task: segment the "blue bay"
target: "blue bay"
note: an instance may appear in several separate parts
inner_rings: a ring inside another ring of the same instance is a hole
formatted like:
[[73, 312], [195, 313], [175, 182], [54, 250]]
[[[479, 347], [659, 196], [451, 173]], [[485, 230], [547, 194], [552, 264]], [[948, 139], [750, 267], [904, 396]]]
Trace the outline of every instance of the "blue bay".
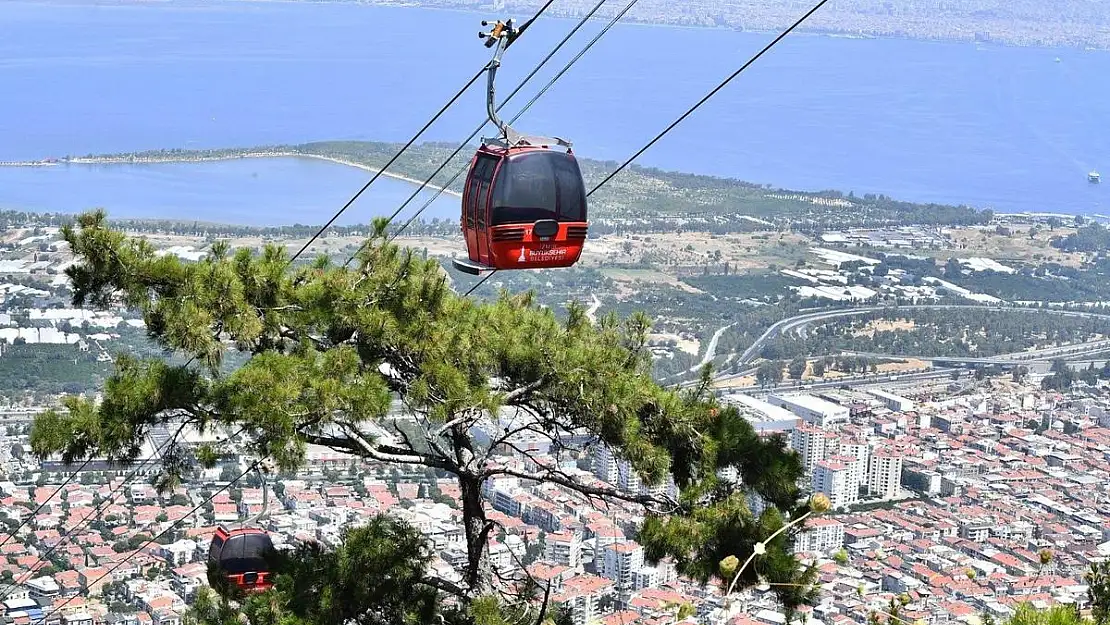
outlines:
[[[11, 0], [0, 4], [0, 161], [150, 149], [248, 146], [333, 139], [405, 140], [488, 59], [476, 36], [481, 16], [468, 13], [348, 4], [222, 1], [135, 3]], [[1093, 168], [1110, 174], [1110, 53], [809, 36], [790, 37], [641, 159], [644, 165], [727, 176], [788, 188], [883, 193], [906, 200], [963, 203], [1006, 211], [1110, 212], [1110, 185], [1088, 185], [1085, 174]], [[521, 130], [570, 136], [582, 157], [616, 160], [629, 155], [769, 40], [769, 34], [629, 25], [616, 27], [519, 122]], [[64, 210], [104, 204], [110, 211], [170, 217], [200, 213], [265, 223], [317, 222], [365, 182], [366, 173], [331, 164], [217, 163], [174, 166], [1, 171], [0, 206]], [[504, 95], [573, 24], [565, 19], [540, 21], [505, 59], [500, 92]], [[428, 140], [459, 141], [482, 119], [482, 90], [476, 87], [426, 135]], [[603, 23], [594, 23], [507, 110], [514, 113]], [[262, 189], [281, 176], [284, 192]]]
[[[340, 164], [306, 158], [254, 158], [194, 163], [123, 164], [90, 165], [73, 164], [44, 167], [0, 168], [0, 209], [74, 213], [104, 207], [112, 218], [169, 218], [260, 226], [301, 224], [316, 225], [326, 222], [373, 174]], [[372, 216], [388, 215], [413, 194], [415, 185], [382, 176], [335, 223], [343, 225], [368, 222]], [[444, 193], [422, 213], [422, 217], [458, 220], [458, 200]], [[421, 207], [435, 193], [426, 190], [411, 203], [406, 216]]]

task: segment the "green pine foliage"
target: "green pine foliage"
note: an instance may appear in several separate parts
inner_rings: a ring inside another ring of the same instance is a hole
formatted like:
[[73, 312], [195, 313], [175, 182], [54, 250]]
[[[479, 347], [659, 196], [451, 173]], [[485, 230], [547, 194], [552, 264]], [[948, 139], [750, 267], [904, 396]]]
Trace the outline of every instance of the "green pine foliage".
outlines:
[[[571, 306], [564, 320], [536, 304], [531, 294], [507, 295], [487, 304], [468, 300], [450, 289], [440, 265], [385, 242], [386, 222], [379, 220], [351, 268], [332, 266], [326, 258], [292, 267], [283, 249], [271, 245], [258, 254], [217, 244], [201, 262], [187, 263], [172, 256], [157, 256], [151, 244], [108, 228], [103, 212], [85, 214], [63, 234], [80, 261], [68, 269], [76, 305], [104, 306], [117, 300], [141, 311], [153, 342], [190, 360], [182, 367], [154, 359], [121, 358], [99, 401], [71, 396], [62, 409], [37, 418], [30, 440], [37, 455], [61, 454], [71, 463], [96, 454], [123, 461], [136, 458], [146, 432], [162, 423], [242, 429], [253, 453], [271, 459], [279, 471], [294, 471], [303, 463], [307, 444], [321, 445], [377, 462], [445, 472], [458, 480], [468, 557], [461, 585], [425, 580], [478, 620], [489, 619], [488, 598], [501, 592], [488, 557], [488, 540], [496, 525], [486, 518], [482, 485], [498, 476], [516, 477], [528, 483], [554, 483], [586, 496], [641, 505], [647, 518], [637, 538], [651, 558], [673, 557], [681, 573], [709, 583], [726, 556], [746, 560], [759, 542], [808, 509], [798, 485], [804, 468], [780, 437], [762, 439], [735, 409], [718, 407], [704, 385], [681, 393], [659, 387], [650, 377], [651, 357], [646, 347], [649, 320], [642, 314], [591, 322], [580, 307]], [[559, 454], [584, 452], [567, 447], [568, 432], [585, 432], [627, 459], [647, 485], [660, 485], [672, 475], [679, 495], [627, 493], [540, 462], [527, 470], [502, 462], [501, 452], [513, 449], [514, 436], [523, 432], [548, 438]], [[745, 572], [738, 587], [769, 581], [788, 610], [812, 599], [813, 571], [804, 569], [789, 551], [796, 527], [775, 538]], [[324, 604], [329, 588], [348, 588], [322, 569], [311, 564], [326, 561], [343, 572], [343, 553], [304, 553], [282, 592], [284, 601], [300, 606], [311, 595], [322, 619], [351, 617], [339, 603]], [[415, 415], [415, 426], [386, 439], [381, 433], [394, 397]], [[374, 592], [343, 591], [356, 610], [371, 609], [365, 602], [390, 602], [399, 588], [382, 588]], [[244, 364], [231, 372], [221, 365], [229, 348], [248, 356]], [[400, 592], [415, 615], [426, 608], [408, 583]], [[512, 412], [518, 417], [506, 427], [488, 428], [492, 416]], [[737, 484], [717, 478], [719, 469], [734, 467], [742, 478]], [[480, 444], [471, 433], [484, 424], [493, 440]]]
[[1110, 624], [1110, 561], [1091, 563], [1089, 570], [1084, 575], [1084, 580], [1088, 585], [1088, 596], [1091, 606], [1092, 617], [1096, 625], [1105, 625]]
[[273, 588], [263, 593], [245, 596], [218, 582], [212, 586], [220, 591], [200, 594], [187, 620], [195, 625], [242, 625], [242, 615], [252, 625], [323, 625], [341, 623], [355, 625], [421, 625], [434, 622], [439, 606], [437, 590], [424, 574], [432, 555], [419, 530], [381, 515], [365, 526], [345, 531], [339, 548], [327, 549], [316, 543], [302, 545], [292, 552], [271, 554], [271, 567], [276, 571]]
[[1046, 609], [1040, 610], [1029, 604], [1023, 604], [1018, 606], [1014, 614], [1006, 621], [1006, 625], [1095, 625], [1092, 621], [1082, 618], [1074, 606], [1057, 605]]

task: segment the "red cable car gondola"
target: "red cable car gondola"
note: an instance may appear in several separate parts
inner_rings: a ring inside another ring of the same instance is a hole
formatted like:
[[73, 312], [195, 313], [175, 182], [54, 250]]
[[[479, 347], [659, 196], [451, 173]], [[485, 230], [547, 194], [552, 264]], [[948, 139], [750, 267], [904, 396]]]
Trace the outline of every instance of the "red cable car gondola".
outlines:
[[264, 530], [255, 528], [242, 528], [229, 530], [220, 525], [213, 537], [209, 552], [209, 564], [214, 567], [242, 592], [260, 592], [272, 587], [269, 566], [269, 556], [274, 550], [273, 544], [268, 534]]
[[260, 478], [263, 491], [262, 511], [254, 517], [244, 522], [242, 527], [230, 530], [221, 525], [214, 534], [210, 546], [208, 557], [210, 573], [224, 576], [234, 586], [242, 592], [262, 592], [272, 587], [271, 572], [272, 557], [275, 549], [269, 534], [265, 530], [255, 527], [246, 527], [254, 524], [267, 515], [268, 509], [269, 491], [264, 474], [257, 467], [253, 470]]
[[490, 119], [501, 131], [501, 136], [493, 139], [485, 138], [471, 163], [462, 198], [461, 224], [468, 252], [467, 260], [455, 259], [454, 264], [460, 271], [476, 275], [484, 271], [514, 269], [556, 268], [572, 266], [579, 260], [588, 232], [586, 195], [584, 181], [569, 142], [558, 138], [534, 137], [519, 134], [498, 118], [495, 106], [495, 78], [501, 55], [523, 30], [514, 28], [511, 20], [507, 23], [498, 22], [487, 36], [487, 48], [497, 44], [496, 54], [488, 67], [487, 111]]

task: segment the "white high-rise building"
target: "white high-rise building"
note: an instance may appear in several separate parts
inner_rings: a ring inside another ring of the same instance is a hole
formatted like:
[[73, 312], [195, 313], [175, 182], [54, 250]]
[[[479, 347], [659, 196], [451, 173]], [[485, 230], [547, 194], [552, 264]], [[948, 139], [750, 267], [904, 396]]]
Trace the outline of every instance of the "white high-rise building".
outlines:
[[617, 462], [618, 470], [618, 486], [622, 491], [634, 493], [639, 492], [642, 486], [642, 482], [639, 476], [629, 462], [623, 460]]
[[868, 482], [868, 491], [870, 495], [885, 498], [895, 498], [901, 493], [902, 455], [889, 449], [879, 449], [872, 454]]
[[666, 482], [653, 486], [645, 485], [639, 475], [629, 461], [619, 458], [607, 447], [599, 444], [592, 452], [591, 468], [594, 475], [600, 479], [619, 488], [624, 492], [633, 493], [649, 493], [658, 495], [666, 494], [677, 498], [677, 488], [673, 480], [673, 476], [668, 476]]
[[865, 485], [868, 480], [868, 474], [871, 451], [868, 442], [864, 440], [848, 438], [840, 438], [837, 444], [837, 456], [853, 457], [857, 460], [851, 465], [854, 473], [857, 485]]
[[653, 486], [649, 486], [645, 484], [641, 485], [639, 490], [640, 494], [656, 496], [666, 496], [674, 499], [678, 499], [678, 489], [671, 474], [668, 474], [665, 481], [659, 484]]
[[614, 581], [618, 590], [623, 592], [633, 590], [635, 586], [635, 573], [644, 566], [644, 551], [640, 545], [632, 541], [619, 541], [604, 546], [599, 563], [598, 574]]
[[858, 501], [861, 487], [866, 484], [867, 475], [866, 470], [860, 468], [860, 462], [855, 456], [843, 455], [835, 455], [827, 458], [827, 461], [844, 465], [847, 469], [847, 487], [848, 497], [845, 505], [849, 505]]
[[634, 575], [634, 590], [642, 590], [648, 588], [654, 588], [662, 585], [663, 573], [656, 567], [645, 566], [637, 570]]
[[592, 469], [595, 476], [604, 481], [610, 484], [617, 485], [619, 477], [618, 464], [617, 459], [612, 452], [607, 446], [598, 444], [593, 450], [592, 465]]
[[818, 517], [807, 521], [804, 530], [798, 534], [794, 544], [794, 552], [813, 552], [825, 554], [839, 549], [843, 546], [845, 535], [845, 527], [843, 523], [830, 518]]
[[565, 566], [578, 572], [582, 564], [582, 556], [583, 542], [577, 532], [561, 532], [559, 533], [550, 533], [545, 536], [544, 543], [545, 548], [544, 559], [552, 563]]
[[814, 425], [803, 423], [791, 432], [790, 446], [793, 450], [797, 451], [801, 457], [806, 472], [812, 474], [817, 463], [836, 453], [836, 439], [834, 434]]
[[834, 509], [845, 507], [858, 500], [858, 483], [854, 478], [853, 471], [848, 465], [830, 460], [819, 461], [813, 473], [813, 487], [814, 491], [823, 493], [828, 496]]

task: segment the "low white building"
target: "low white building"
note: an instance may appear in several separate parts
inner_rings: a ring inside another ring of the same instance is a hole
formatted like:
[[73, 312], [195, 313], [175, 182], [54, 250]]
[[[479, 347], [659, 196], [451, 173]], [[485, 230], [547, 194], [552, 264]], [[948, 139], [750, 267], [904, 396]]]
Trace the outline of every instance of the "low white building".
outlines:
[[160, 555], [164, 558], [171, 567], [179, 567], [190, 562], [192, 559], [196, 550], [196, 542], [184, 539], [165, 545], [161, 545], [159, 548]]
[[879, 389], [864, 389], [867, 393], [877, 398], [889, 409], [896, 412], [903, 412], [913, 410], [915, 405], [913, 401], [895, 394]]
[[829, 425], [848, 422], [850, 414], [849, 408], [832, 403], [810, 395], [780, 395], [774, 394], [769, 396], [768, 403], [784, 408], [808, 422], [824, 427]]
[[792, 430], [799, 424], [800, 418], [795, 414], [783, 408], [744, 394], [731, 394], [723, 397], [724, 402], [735, 405], [739, 408], [742, 416], [749, 421], [757, 432], [784, 432]]

